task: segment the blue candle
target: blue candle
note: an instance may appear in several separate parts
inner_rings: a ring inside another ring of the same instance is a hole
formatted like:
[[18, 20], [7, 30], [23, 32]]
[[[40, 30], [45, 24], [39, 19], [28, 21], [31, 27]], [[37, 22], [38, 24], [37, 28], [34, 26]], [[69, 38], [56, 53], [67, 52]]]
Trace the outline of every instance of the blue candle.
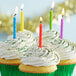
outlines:
[[13, 20], [13, 39], [16, 39], [16, 17], [14, 15]]

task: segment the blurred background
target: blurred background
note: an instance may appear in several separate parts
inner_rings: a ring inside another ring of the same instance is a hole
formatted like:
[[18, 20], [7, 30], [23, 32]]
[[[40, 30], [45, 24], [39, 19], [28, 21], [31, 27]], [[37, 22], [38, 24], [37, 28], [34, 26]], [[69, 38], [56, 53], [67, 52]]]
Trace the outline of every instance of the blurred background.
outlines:
[[[13, 15], [15, 7], [18, 6], [19, 10], [18, 8], [17, 23], [17, 31], [20, 31], [20, 8], [21, 4], [25, 3], [24, 4], [24, 20], [25, 22], [24, 21], [25, 27], [24, 25], [25, 29], [31, 30], [30, 31], [34, 32], [35, 35], [37, 35], [39, 31], [39, 17], [42, 16], [43, 18], [43, 31], [45, 31], [49, 30], [49, 13], [53, 0], [10, 0], [4, 1], [6, 0], [0, 0], [0, 41], [3, 41], [7, 39], [8, 35], [12, 34], [13, 32]], [[68, 39], [74, 42], [76, 42], [76, 0], [54, 0], [55, 4], [55, 6], [53, 10], [53, 30], [58, 30], [56, 31], [60, 32], [60, 17], [61, 11], [64, 7], [65, 11], [64, 18], [64, 38]]]

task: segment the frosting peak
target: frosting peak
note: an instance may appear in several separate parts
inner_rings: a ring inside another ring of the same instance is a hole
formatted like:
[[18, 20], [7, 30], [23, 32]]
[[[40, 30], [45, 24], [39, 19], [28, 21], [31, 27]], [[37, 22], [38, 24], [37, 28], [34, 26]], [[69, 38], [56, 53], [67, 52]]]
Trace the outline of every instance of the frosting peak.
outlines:
[[64, 40], [64, 39], [60, 42], [62, 43], [58, 45], [61, 45], [57, 48], [56, 49], [57, 52], [59, 53], [61, 60], [72, 59], [76, 57], [76, 46], [71, 42], [67, 40]]

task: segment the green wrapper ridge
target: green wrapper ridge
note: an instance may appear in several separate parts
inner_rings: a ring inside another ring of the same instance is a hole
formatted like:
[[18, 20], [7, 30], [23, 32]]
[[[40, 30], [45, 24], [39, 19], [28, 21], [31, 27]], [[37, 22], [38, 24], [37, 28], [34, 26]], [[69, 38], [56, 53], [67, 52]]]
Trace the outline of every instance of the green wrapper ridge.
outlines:
[[55, 72], [55, 76], [73, 76], [73, 72], [75, 67], [75, 64], [71, 64], [73, 65], [57, 65], [57, 71]]
[[54, 76], [55, 74], [55, 72], [51, 73], [25, 73], [27, 72], [23, 73], [26, 75], [24, 76]]
[[14, 65], [8, 65], [0, 64], [1, 68], [1, 76], [25, 76], [21, 74], [25, 74], [23, 72], [19, 71], [18, 66]]

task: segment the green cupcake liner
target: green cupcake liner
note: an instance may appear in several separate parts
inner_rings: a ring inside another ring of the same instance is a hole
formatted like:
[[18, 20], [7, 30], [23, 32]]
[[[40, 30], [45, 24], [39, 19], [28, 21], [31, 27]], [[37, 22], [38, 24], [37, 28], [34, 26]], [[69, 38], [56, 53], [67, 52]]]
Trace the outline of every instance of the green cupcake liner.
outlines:
[[1, 67], [1, 76], [25, 76], [21, 74], [23, 74], [23, 72], [19, 71], [18, 66], [14, 65], [6, 65], [2, 64], [0, 65]]
[[[52, 73], [27, 73], [25, 72], [24, 74], [25, 74], [24, 76], [54, 76], [55, 75], [55, 72]], [[23, 76], [23, 75], [22, 75]]]
[[1, 64], [0, 66], [0, 73], [1, 71]]
[[57, 71], [55, 72], [55, 76], [73, 76], [73, 72], [75, 67], [75, 64], [71, 64], [73, 65], [57, 65]]
[[1, 76], [54, 76], [55, 74], [55, 72], [51, 73], [28, 73], [19, 71], [18, 66], [14, 65], [6, 65], [2, 64], [0, 65], [1, 67]]

